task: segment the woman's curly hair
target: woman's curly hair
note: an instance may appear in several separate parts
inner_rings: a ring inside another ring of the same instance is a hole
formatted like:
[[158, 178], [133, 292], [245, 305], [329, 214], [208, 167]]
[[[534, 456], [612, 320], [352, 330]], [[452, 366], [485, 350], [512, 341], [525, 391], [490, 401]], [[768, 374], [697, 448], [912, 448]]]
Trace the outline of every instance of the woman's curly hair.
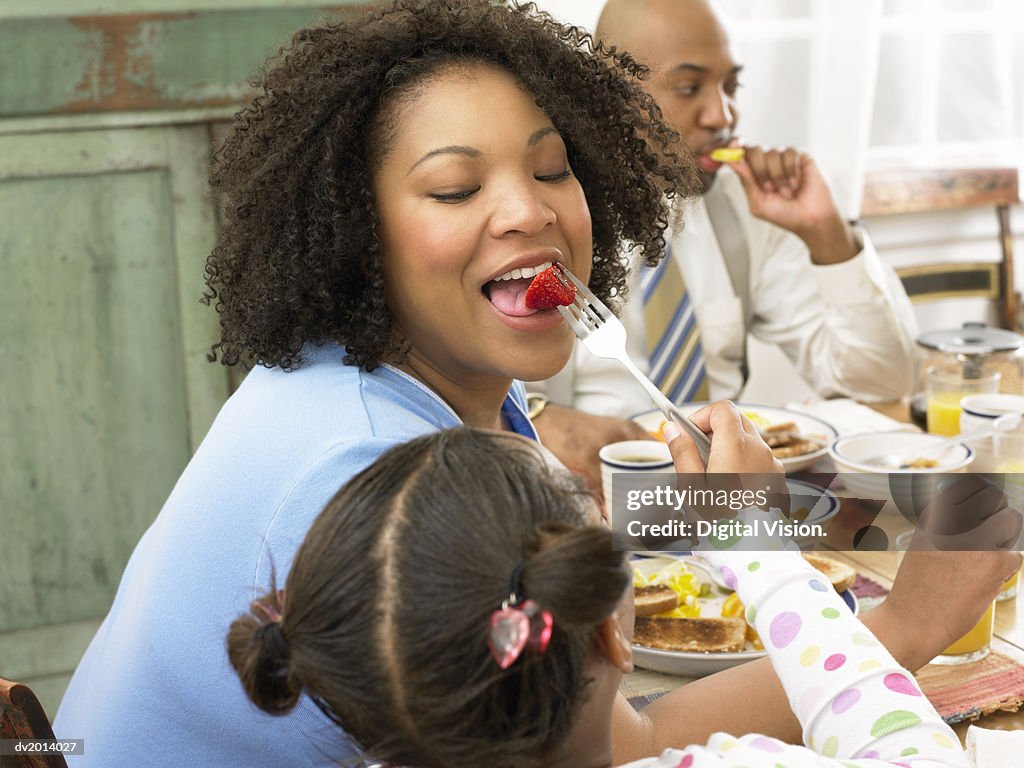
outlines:
[[566, 141], [571, 166], [586, 195], [593, 222], [593, 269], [590, 287], [604, 300], [623, 296], [626, 272], [619, 249], [631, 246], [650, 265], [663, 253], [670, 197], [697, 193], [698, 185], [690, 155], [637, 82], [647, 71], [626, 54], [606, 49], [581, 29], [561, 25], [529, 4], [501, 5], [485, 0], [397, 0], [386, 7], [345, 14], [325, 24], [301, 30], [262, 71], [256, 96], [235, 117], [234, 130], [218, 153], [210, 180], [222, 206], [221, 237], [207, 261], [205, 303], [214, 303], [220, 316], [221, 338], [211, 349], [211, 360], [293, 369], [301, 365], [303, 344], [334, 341], [346, 347], [348, 363], [372, 369], [381, 362], [402, 361], [408, 346], [392, 332], [392, 317], [386, 305], [372, 179], [396, 127], [389, 122], [397, 105], [427, 79], [452, 64], [490, 62], [510, 72], [532, 95]]

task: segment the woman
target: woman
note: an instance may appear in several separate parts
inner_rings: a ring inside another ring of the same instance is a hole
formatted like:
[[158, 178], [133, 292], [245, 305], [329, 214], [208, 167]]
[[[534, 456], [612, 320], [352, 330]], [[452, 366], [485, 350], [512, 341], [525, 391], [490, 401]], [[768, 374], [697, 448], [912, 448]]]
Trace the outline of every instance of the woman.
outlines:
[[207, 264], [208, 298], [220, 312], [222, 335], [213, 353], [225, 363], [259, 363], [225, 406], [127, 566], [113, 606], [77, 670], [56, 719], [56, 731], [88, 740], [87, 764], [109, 768], [132, 765], [322, 765], [350, 755], [352, 749], [308, 699], [287, 719], [257, 713], [241, 692], [223, 651], [223, 632], [237, 612], [238, 599], [265, 587], [274, 569], [285, 570], [313, 520], [338, 487], [387, 449], [418, 435], [461, 424], [509, 430], [534, 439], [519, 380], [546, 378], [566, 363], [574, 338], [555, 310], [532, 311], [522, 301], [530, 274], [550, 262], [561, 262], [607, 300], [624, 285], [624, 268], [615, 257], [621, 241], [634, 244], [650, 262], [662, 251], [667, 197], [694, 189], [690, 165], [673, 160], [673, 138], [635, 81], [636, 66], [590, 51], [586, 37], [527, 10], [496, 6], [484, 0], [401, 0], [386, 8], [349, 13], [324, 26], [300, 31], [263, 76], [258, 95], [241, 113], [218, 158], [211, 181], [224, 202], [221, 237]]

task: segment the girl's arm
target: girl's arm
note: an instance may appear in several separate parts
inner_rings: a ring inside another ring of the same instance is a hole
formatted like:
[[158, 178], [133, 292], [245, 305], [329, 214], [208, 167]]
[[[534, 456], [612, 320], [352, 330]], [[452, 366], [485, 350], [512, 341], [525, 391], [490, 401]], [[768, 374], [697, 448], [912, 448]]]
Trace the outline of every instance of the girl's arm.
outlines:
[[820, 755], [837, 759], [902, 762], [912, 765], [967, 766], [957, 738], [921, 692], [911, 673], [901, 666], [863, 623], [853, 616], [825, 579], [796, 552], [710, 551], [701, 555], [720, 572], [725, 582], [736, 589], [746, 608], [746, 618], [759, 632], [791, 707], [801, 723], [804, 743]]

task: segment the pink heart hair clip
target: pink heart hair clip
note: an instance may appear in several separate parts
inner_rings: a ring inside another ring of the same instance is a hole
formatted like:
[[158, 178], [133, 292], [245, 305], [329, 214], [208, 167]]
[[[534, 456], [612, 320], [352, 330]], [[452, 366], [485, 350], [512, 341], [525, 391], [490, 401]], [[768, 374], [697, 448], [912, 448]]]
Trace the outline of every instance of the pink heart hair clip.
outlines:
[[513, 569], [509, 597], [491, 614], [488, 641], [489, 648], [500, 668], [504, 670], [511, 666], [526, 648], [537, 654], [543, 654], [547, 649], [553, 629], [553, 618], [549, 611], [541, 609], [533, 600], [523, 599], [520, 577], [525, 564], [521, 562]]

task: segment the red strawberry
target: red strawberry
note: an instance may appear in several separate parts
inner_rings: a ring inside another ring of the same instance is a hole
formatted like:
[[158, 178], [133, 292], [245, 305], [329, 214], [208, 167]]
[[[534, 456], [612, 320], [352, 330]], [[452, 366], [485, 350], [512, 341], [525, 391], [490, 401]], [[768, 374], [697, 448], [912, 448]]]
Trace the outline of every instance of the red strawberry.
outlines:
[[539, 310], [545, 310], [572, 304], [575, 298], [576, 292], [575, 288], [560, 272], [560, 267], [552, 266], [534, 277], [525, 296], [525, 303], [527, 307]]

